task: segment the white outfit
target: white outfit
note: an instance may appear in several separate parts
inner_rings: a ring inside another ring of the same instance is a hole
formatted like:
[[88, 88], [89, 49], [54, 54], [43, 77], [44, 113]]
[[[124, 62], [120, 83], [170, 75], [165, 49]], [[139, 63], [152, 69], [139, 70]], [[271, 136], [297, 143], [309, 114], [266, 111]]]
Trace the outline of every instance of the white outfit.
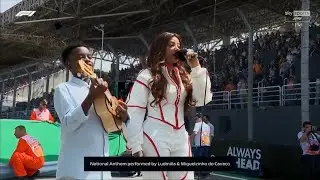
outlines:
[[210, 136], [214, 137], [214, 127], [209, 121], [208, 124], [210, 127]]
[[[210, 143], [211, 130], [210, 126], [204, 122], [203, 121], [195, 123], [194, 130], [193, 130], [195, 133], [196, 134], [194, 138], [194, 144], [196, 147], [203, 146], [210, 146], [211, 142]], [[201, 145], [200, 142], [200, 138], [201, 140]], [[202, 129], [201, 127], [202, 125]]]
[[[305, 141], [301, 143], [300, 141], [300, 146], [303, 152], [302, 155], [304, 155], [311, 154], [307, 152], [308, 149], [310, 145], [310, 143], [319, 145], [319, 143], [317, 139], [319, 139], [320, 141], [320, 135], [316, 133], [312, 134], [314, 135], [309, 134], [311, 135], [308, 135], [308, 140]], [[299, 141], [302, 136], [304, 132], [302, 131], [300, 131], [297, 135], [298, 137], [298, 139]]]
[[[134, 153], [142, 150], [145, 156], [153, 157], [154, 156], [166, 156], [164, 157], [173, 156], [179, 157], [180, 156], [191, 156], [191, 152], [189, 136], [184, 126], [184, 103], [187, 94], [179, 76], [177, 67], [175, 69], [175, 73], [181, 85], [177, 86], [173, 79], [169, 75], [167, 66], [163, 66], [161, 70], [168, 83], [166, 91], [166, 99], [162, 100], [161, 103], [153, 106], [150, 105], [154, 98], [150, 90], [150, 83], [152, 80], [151, 72], [147, 69], [141, 71], [138, 76], [128, 96], [127, 102], [130, 119], [124, 128], [124, 134], [127, 140], [127, 145], [132, 151]], [[207, 70], [199, 66], [192, 69], [190, 76], [193, 88], [193, 98], [197, 100], [197, 106], [202, 106], [204, 103], [205, 85], [207, 73]], [[181, 171], [182, 172], [143, 172], [143, 179], [168, 179], [172, 180], [181, 179], [194, 179], [194, 173]], [[206, 104], [212, 100], [212, 94], [210, 90], [211, 84], [209, 76], [207, 81]], [[147, 111], [147, 115], [145, 121], [144, 118]]]
[[82, 80], [75, 77], [72, 77], [71, 81], [60, 84], [55, 90], [54, 97], [54, 106], [61, 122], [61, 146], [56, 176], [57, 179], [65, 177], [71, 177], [77, 179], [93, 179], [98, 180], [107, 179], [111, 179], [111, 172], [88, 172], [84, 171], [84, 157], [92, 156], [101, 157], [109, 157], [108, 140], [108, 135], [104, 130], [99, 119], [94, 110], [93, 106], [89, 109], [87, 117], [84, 113], [81, 104], [89, 92], [89, 84]]

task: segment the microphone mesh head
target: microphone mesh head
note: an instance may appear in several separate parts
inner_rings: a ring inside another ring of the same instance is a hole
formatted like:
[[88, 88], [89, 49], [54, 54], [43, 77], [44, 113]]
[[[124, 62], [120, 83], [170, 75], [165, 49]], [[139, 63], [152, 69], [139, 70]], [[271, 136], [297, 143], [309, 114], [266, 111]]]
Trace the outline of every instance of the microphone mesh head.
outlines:
[[176, 53], [175, 52], [175, 56], [181, 60], [182, 61], [187, 61], [187, 60], [185, 56], [187, 53], [191, 53], [195, 52], [191, 49], [182, 49]]
[[177, 55], [178, 58], [182, 61], [186, 61], [185, 54], [184, 52], [179, 51]]
[[184, 55], [186, 55], [188, 51], [188, 49], [184, 49], [180, 50]]
[[187, 59], [185, 57], [186, 53], [187, 55], [188, 49], [182, 49], [176, 53], [176, 57], [180, 59], [182, 61], [187, 61]]

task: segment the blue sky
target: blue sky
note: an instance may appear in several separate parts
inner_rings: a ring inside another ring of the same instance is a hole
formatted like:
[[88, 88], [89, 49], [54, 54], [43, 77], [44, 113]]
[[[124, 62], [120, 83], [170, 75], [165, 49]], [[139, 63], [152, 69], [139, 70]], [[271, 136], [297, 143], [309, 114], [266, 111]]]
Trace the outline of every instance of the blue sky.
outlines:
[[2, 13], [18, 3], [22, 1], [23, 0], [0, 0], [0, 12]]

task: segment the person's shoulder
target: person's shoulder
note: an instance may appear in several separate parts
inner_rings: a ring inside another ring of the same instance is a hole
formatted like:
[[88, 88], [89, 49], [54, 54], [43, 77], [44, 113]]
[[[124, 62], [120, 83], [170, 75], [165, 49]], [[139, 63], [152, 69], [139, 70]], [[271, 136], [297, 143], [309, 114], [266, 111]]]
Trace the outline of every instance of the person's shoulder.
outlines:
[[146, 77], [151, 78], [152, 76], [151, 71], [148, 67], [147, 69], [143, 69], [138, 73], [138, 77]]
[[54, 90], [54, 96], [56, 99], [59, 95], [59, 97], [62, 96], [66, 96], [64, 95], [69, 93], [68, 92], [67, 87], [69, 83], [70, 85], [70, 82], [62, 82], [64, 83], [60, 83]]
[[140, 71], [137, 77], [137, 80], [142, 81], [145, 83], [150, 83], [152, 79], [152, 77], [151, 70], [149, 69], [144, 69]]
[[303, 132], [301, 131], [297, 133], [298, 138], [300, 138], [303, 134]]
[[210, 124], [204, 123], [203, 122], [204, 125], [210, 128], [212, 126]]
[[77, 84], [71, 81], [71, 80], [69, 81], [63, 82], [58, 85], [57, 86], [54, 90], [56, 92], [60, 90], [61, 91], [65, 90], [65, 88], [66, 90], [69, 85], [69, 87], [72, 86], [76, 86]]
[[66, 88], [67, 84], [69, 84], [69, 82], [65, 82], [61, 83], [58, 85], [57, 86], [55, 89], [55, 93], [58, 89], [59, 90]]
[[194, 131], [198, 131], [198, 128], [199, 130], [201, 125], [199, 123], [195, 123], [194, 126]]
[[201, 120], [200, 122], [196, 122], [195, 125], [199, 125], [199, 127], [202, 123]]

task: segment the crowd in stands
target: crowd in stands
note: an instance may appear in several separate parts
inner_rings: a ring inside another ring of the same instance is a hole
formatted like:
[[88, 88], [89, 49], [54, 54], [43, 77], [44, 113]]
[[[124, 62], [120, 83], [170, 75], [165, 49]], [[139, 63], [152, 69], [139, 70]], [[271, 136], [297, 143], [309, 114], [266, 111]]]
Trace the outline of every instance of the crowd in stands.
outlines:
[[[278, 31], [267, 33], [262, 33], [255, 36], [253, 43], [253, 87], [256, 88], [258, 87], [291, 85], [299, 83], [299, 78], [296, 78], [296, 67], [300, 71], [300, 66], [301, 46], [301, 37], [299, 33], [292, 32], [281, 33]], [[242, 40], [238, 39], [229, 45], [224, 45], [219, 49], [214, 51], [207, 49], [198, 50], [198, 54], [202, 57], [206, 59], [208, 71], [211, 72], [210, 76], [212, 84], [212, 92], [239, 90], [248, 88], [248, 39]], [[120, 71], [120, 81], [133, 81], [142, 67], [139, 64], [138, 66], [126, 68]], [[320, 56], [320, 39], [319, 36], [310, 40], [310, 57], [315, 56]], [[213, 54], [215, 57], [215, 63], [213, 63]], [[124, 91], [123, 96], [129, 91]], [[310, 81], [314, 81], [317, 79], [310, 79]], [[278, 97], [281, 95], [273, 95]]]
[[[299, 81], [296, 77], [296, 68], [300, 69], [295, 65], [300, 64], [300, 51], [301, 38], [300, 34], [294, 32], [280, 33], [278, 30], [273, 32], [256, 34], [253, 43], [253, 87], [255, 88], [261, 86], [279, 86], [299, 83]], [[248, 75], [248, 39], [241, 40], [239, 39], [230, 43], [230, 45], [224, 45], [219, 49], [214, 50], [205, 49], [199, 50], [198, 53], [201, 57], [205, 58], [207, 63], [206, 65], [210, 74], [213, 92], [238, 90], [243, 89], [247, 89]], [[142, 68], [141, 63], [120, 70], [120, 74], [119, 81], [124, 84], [119, 86], [119, 97], [125, 99], [134, 80]], [[315, 56], [320, 56], [320, 36], [313, 37], [313, 39], [310, 39], [310, 57]], [[111, 89], [114, 85], [113, 78], [115, 75], [115, 71], [111, 70], [110, 72], [103, 72], [102, 77], [107, 80]], [[53, 92], [43, 95], [48, 100], [49, 106], [53, 103]], [[31, 100], [31, 107], [36, 107], [39, 103], [40, 98]], [[33, 78], [36, 79], [46, 75], [43, 73], [35, 73]], [[6, 81], [6, 87], [12, 88], [12, 81]], [[20, 103], [19, 109], [23, 109], [26, 107], [26, 103]], [[21, 78], [21, 83], [26, 83], [27, 76]], [[213, 58], [215, 58], [215, 62], [214, 64]]]
[[[278, 31], [269, 33], [257, 35], [254, 39], [253, 46], [253, 70], [254, 74], [253, 81], [253, 86], [258, 88], [259, 82], [265, 86], [274, 86], [278, 85], [280, 86], [291, 83], [297, 83], [294, 63], [300, 60], [300, 35], [295, 33], [288, 33], [282, 34]], [[227, 46], [223, 46], [214, 52], [215, 56], [215, 65], [213, 62], [213, 51], [207, 49], [198, 51], [199, 55], [205, 58], [208, 62], [207, 66], [211, 76], [212, 86], [212, 91], [229, 91], [239, 89], [247, 89], [248, 73], [248, 40], [240, 41], [242, 40], [236, 40]], [[120, 81], [134, 80], [137, 74], [142, 68], [139, 66], [122, 69], [120, 72]], [[319, 40], [313, 42], [312, 47], [317, 47], [319, 50]], [[216, 72], [214, 72], [214, 64], [215, 66]]]
[[[288, 78], [294, 79], [295, 73], [293, 64], [299, 53], [299, 36], [292, 34], [288, 34], [280, 36], [279, 32], [257, 36], [253, 43], [253, 70], [254, 74], [253, 81], [253, 87], [257, 87], [259, 82], [263, 81], [265, 85], [269, 86], [282, 85], [283, 79]], [[225, 59], [217, 57], [218, 61], [222, 59], [224, 61], [218, 65], [220, 71], [217, 71], [213, 79], [213, 91], [229, 91], [239, 89], [247, 89], [248, 71], [247, 69], [248, 65], [248, 41], [242, 41], [232, 42], [230, 46], [221, 48], [217, 53], [217, 56], [223, 54]], [[271, 51], [277, 52], [277, 56], [271, 60], [265, 60], [263, 55]]]

